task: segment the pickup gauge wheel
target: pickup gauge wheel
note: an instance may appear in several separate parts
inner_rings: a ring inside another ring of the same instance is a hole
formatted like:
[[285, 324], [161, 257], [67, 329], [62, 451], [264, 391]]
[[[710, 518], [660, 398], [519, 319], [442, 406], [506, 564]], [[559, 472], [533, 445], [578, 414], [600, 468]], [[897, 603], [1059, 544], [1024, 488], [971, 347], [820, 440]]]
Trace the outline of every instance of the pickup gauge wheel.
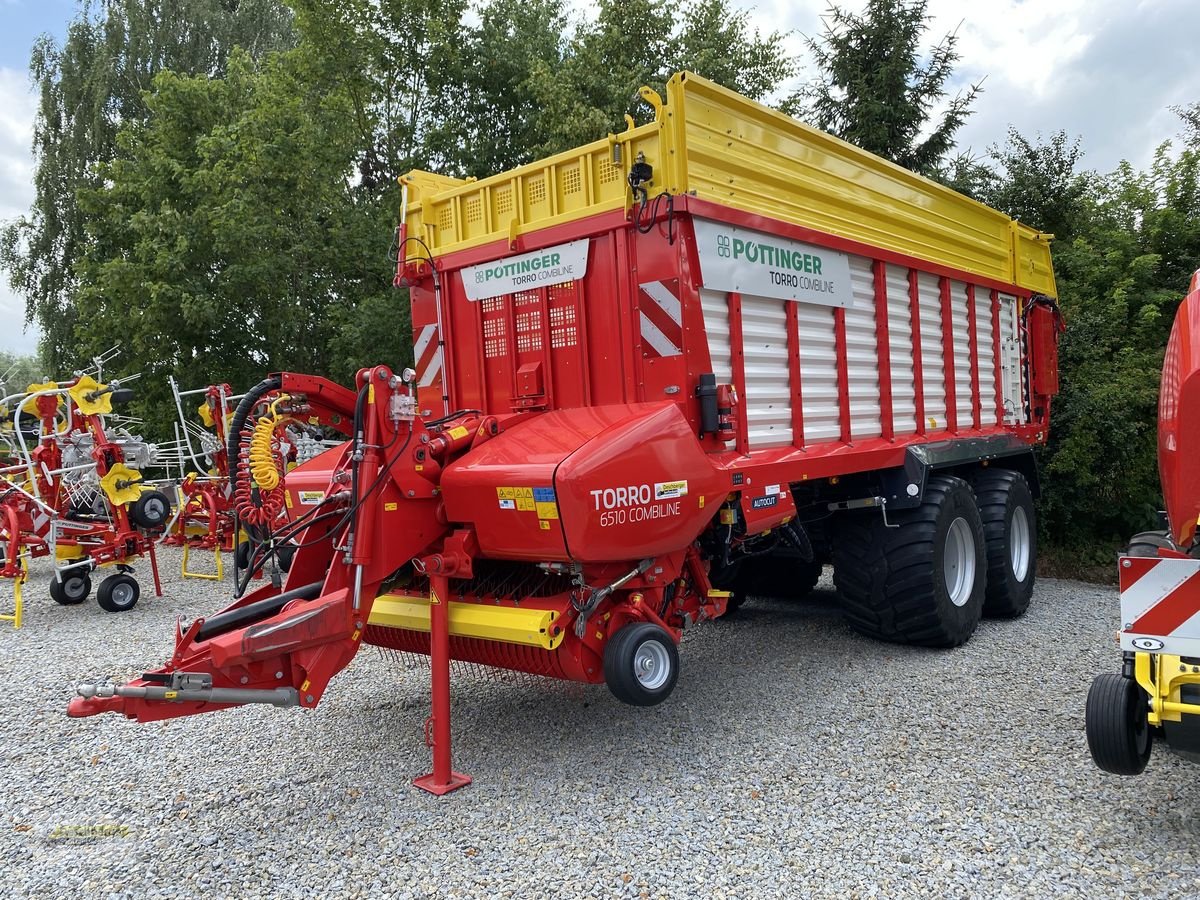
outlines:
[[621, 701], [636, 706], [651, 706], [660, 703], [670, 695], [677, 681], [679, 666], [678, 651], [673, 637], [661, 627], [651, 623], [642, 622], [625, 625], [612, 637], [605, 648], [604, 659], [605, 680], [611, 692]]
[[1179, 549], [1175, 545], [1166, 531], [1153, 531], [1136, 534], [1130, 540], [1124, 552], [1125, 556], [1142, 557], [1158, 557], [1160, 549], [1175, 551]]
[[295, 544], [290, 542], [282, 542], [277, 544], [276, 551], [276, 557], [280, 570], [286, 573], [290, 571], [291, 565], [297, 548]]
[[1145, 770], [1152, 750], [1152, 735], [1147, 719], [1146, 695], [1134, 680], [1115, 673], [1104, 673], [1095, 678], [1089, 691], [1086, 704], [1086, 733], [1089, 749], [1097, 766], [1110, 773], [1120, 775], [1137, 775]]

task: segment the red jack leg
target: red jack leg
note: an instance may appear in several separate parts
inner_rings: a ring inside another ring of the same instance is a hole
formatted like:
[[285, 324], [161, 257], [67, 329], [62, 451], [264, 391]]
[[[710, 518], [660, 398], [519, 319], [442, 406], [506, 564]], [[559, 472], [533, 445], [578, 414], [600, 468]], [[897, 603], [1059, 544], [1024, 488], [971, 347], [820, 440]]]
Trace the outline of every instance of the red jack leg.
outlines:
[[432, 714], [426, 733], [433, 752], [433, 772], [415, 779], [413, 785], [437, 796], [441, 796], [471, 783], [472, 777], [452, 771], [451, 761], [449, 612], [448, 607], [449, 588], [447, 575], [430, 573], [430, 643]]

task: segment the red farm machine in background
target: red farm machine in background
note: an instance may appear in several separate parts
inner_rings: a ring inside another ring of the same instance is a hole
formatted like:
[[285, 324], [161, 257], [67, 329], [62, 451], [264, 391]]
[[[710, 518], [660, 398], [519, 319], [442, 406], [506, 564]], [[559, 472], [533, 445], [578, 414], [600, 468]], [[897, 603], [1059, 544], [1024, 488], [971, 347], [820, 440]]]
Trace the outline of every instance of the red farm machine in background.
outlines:
[[[23, 617], [23, 588], [30, 560], [50, 556], [56, 572], [49, 586], [50, 597], [62, 606], [82, 603], [92, 591], [91, 573], [100, 566], [117, 569], [102, 581], [95, 596], [102, 609], [116, 613], [134, 608], [141, 594], [131, 564], [144, 556], [150, 559], [156, 592], [161, 595], [153, 542], [172, 514], [169, 498], [145, 482], [141, 471], [154, 462], [155, 448], [117, 423], [113, 407], [128, 401], [133, 392], [119, 380], [103, 383], [86, 373], [66, 381], [31, 385], [26, 392], [5, 399], [3, 405], [14, 411], [9, 436], [16, 462], [0, 471], [0, 532], [5, 551], [0, 576], [14, 580], [15, 613], [0, 617], [20, 628]], [[96, 375], [110, 354], [96, 360]]]
[[[257, 429], [239, 437], [240, 443], [229, 446], [234, 405], [244, 398], [225, 383], [181, 391], [173, 377], [169, 377], [179, 419], [176, 426], [178, 455], [177, 463], [183, 472], [178, 481], [179, 507], [161, 543], [182, 548], [181, 575], [186, 578], [223, 580], [222, 552], [236, 551], [236, 571], [248, 570], [261, 575], [265, 559], [274, 578], [287, 570], [294, 551], [293, 543], [285, 543], [270, 555], [272, 528], [288, 522], [290, 506], [281, 491], [271, 491], [283, 473], [318, 455], [337, 443], [326, 440], [319, 420], [292, 414], [292, 407], [275, 392], [262, 395], [249, 413]], [[243, 456], [247, 472], [258, 472], [264, 483], [250, 478], [238, 490], [230, 476], [230, 452]], [[187, 568], [192, 550], [213, 551], [215, 571], [207, 574]], [[184, 399], [203, 397], [197, 410], [198, 424], [184, 415]], [[254, 451], [262, 456], [251, 461], [249, 455]]]
[[[182, 547], [181, 575], [185, 577], [215, 580], [224, 579], [222, 553], [235, 551], [239, 536], [235, 522], [233, 497], [227, 457], [228, 423], [235, 403], [241, 399], [228, 384], [217, 384], [191, 390], [181, 390], [173, 377], [168, 376], [177, 411], [176, 442], [180, 452], [179, 464], [187, 472], [179, 477], [177, 512], [167, 528], [161, 544]], [[188, 570], [189, 557], [193, 550], [212, 551], [216, 570], [212, 574]], [[184, 414], [184, 398], [202, 397], [196, 410], [199, 425]]]
[[1167, 530], [1136, 534], [1118, 561], [1121, 622], [1119, 638], [1125, 661], [1120, 674], [1099, 674], [1090, 688], [1086, 710], [1087, 739], [1094, 760], [1103, 770], [1122, 775], [1140, 775], [1148, 763], [1155, 739], [1195, 761], [1200, 761], [1200, 542], [1196, 533], [1200, 514], [1200, 370], [1200, 270], [1193, 275], [1188, 292], [1179, 309], [1168, 342], [1161, 376], [1158, 424], [1158, 451], [1160, 476], [1166, 504]]
[[[236, 489], [291, 502], [290, 523], [274, 536], [299, 543], [286, 584], [242, 593], [226, 610], [181, 628], [168, 664], [125, 685], [81, 684], [69, 710], [78, 717], [111, 710], [147, 722], [251, 703], [313, 707], [362, 643], [432, 655], [432, 772], [415, 783], [439, 795], [467, 783], [450, 765], [450, 659], [609, 686], [627, 704], [663, 702], [679, 678], [678, 641], [685, 626], [722, 616], [751, 592], [803, 594], [829, 562], [851, 626], [882, 639], [946, 648], [968, 640], [982, 615], [1019, 616], [1030, 602], [1036, 562], [1033, 447], [1046, 439], [1056, 375], [1057, 312], [1047, 238], [977, 203], [697, 77], [683, 73], [669, 81], [667, 102], [646, 88], [655, 122], [481, 182], [418, 173], [406, 176], [397, 283], [410, 287], [416, 369], [364, 368], [351, 389], [294, 373], [275, 374], [246, 394], [232, 420], [230, 446], [248, 439], [260, 452], [230, 467]], [[300, 415], [342, 425], [351, 439], [273, 482], [255, 410], [270, 395]]]

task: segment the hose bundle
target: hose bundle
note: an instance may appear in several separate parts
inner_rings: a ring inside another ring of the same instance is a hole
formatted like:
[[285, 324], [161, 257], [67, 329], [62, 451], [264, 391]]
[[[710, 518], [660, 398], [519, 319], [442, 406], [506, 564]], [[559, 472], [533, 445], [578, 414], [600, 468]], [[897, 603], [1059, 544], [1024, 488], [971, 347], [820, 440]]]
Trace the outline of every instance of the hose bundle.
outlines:
[[250, 526], [267, 526], [277, 518], [284, 506], [285, 496], [280, 477], [278, 453], [275, 447], [274, 432], [280, 421], [276, 407], [284, 398], [278, 397], [263, 415], [247, 427], [252, 411], [270, 393], [279, 389], [281, 382], [277, 376], [261, 381], [245, 395], [233, 415], [227, 452], [230, 463], [230, 477], [234, 487], [234, 502], [239, 519]]

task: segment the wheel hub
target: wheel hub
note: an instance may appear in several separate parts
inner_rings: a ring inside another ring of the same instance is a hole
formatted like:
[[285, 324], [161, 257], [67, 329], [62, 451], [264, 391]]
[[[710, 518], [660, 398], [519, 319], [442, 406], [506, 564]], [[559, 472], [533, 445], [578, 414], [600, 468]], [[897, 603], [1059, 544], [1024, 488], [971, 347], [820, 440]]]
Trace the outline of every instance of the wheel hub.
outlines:
[[974, 589], [976, 562], [976, 550], [974, 536], [968, 523], [962, 516], [953, 520], [946, 534], [943, 567], [946, 589], [952, 603], [958, 607], [964, 606], [970, 599]]
[[646, 689], [655, 690], [662, 687], [670, 677], [670, 663], [667, 651], [659, 642], [651, 640], [642, 644], [637, 650], [634, 656], [634, 671], [637, 679]]
[[1029, 571], [1032, 552], [1032, 533], [1027, 514], [1023, 508], [1018, 507], [1014, 511], [1010, 521], [1010, 561], [1013, 574], [1018, 582], [1024, 582]]

